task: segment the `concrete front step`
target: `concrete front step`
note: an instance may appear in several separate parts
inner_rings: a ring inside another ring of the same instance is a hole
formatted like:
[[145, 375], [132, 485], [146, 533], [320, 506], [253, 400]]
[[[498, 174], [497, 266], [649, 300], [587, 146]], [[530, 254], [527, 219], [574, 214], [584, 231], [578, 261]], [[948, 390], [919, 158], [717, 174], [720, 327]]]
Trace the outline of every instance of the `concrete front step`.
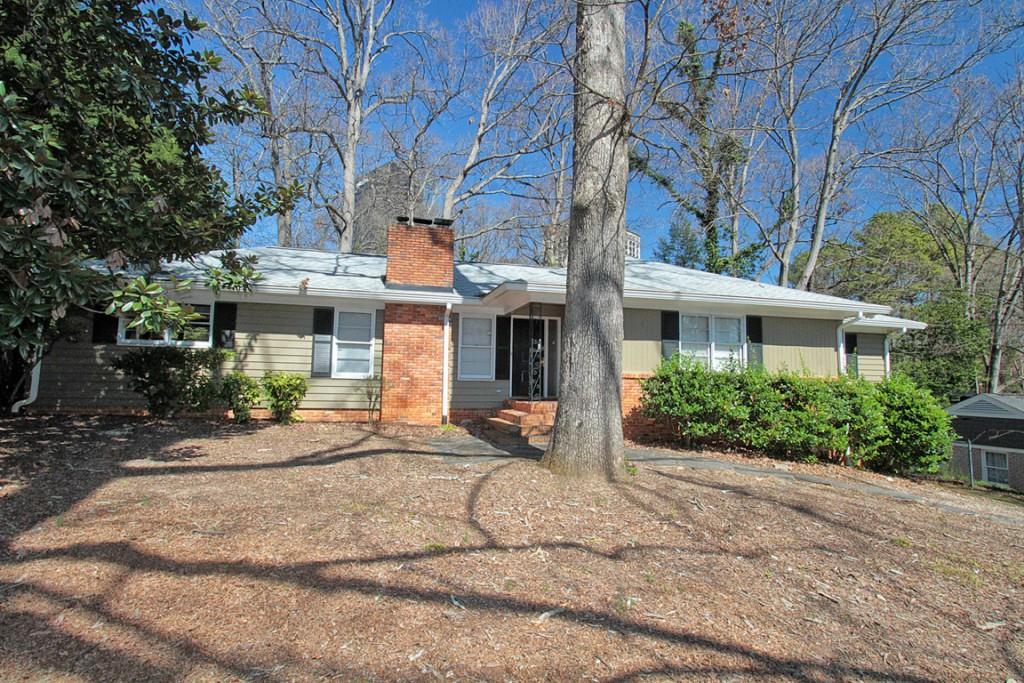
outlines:
[[557, 410], [557, 400], [539, 400], [535, 401], [515, 399], [509, 399], [505, 401], [506, 408], [532, 414], [543, 413], [549, 413], [553, 415]]
[[526, 412], [509, 408], [498, 410], [497, 417], [521, 426], [553, 426], [554, 422], [555, 414], [549, 411], [533, 413]]
[[553, 427], [550, 425], [523, 425], [498, 417], [491, 417], [486, 420], [489, 426], [498, 430], [532, 440], [537, 437], [545, 437], [551, 433]]

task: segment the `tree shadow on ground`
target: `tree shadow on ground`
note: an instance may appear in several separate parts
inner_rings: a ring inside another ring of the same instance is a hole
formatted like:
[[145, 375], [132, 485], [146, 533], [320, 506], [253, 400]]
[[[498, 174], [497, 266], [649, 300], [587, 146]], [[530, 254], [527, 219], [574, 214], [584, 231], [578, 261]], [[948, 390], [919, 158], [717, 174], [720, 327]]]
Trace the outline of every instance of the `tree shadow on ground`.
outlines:
[[[657, 626], [605, 610], [565, 607], [549, 601], [523, 599], [466, 589], [457, 592], [459, 602], [465, 609], [491, 613], [503, 617], [510, 614], [531, 617], [556, 611], [550, 618], [603, 630], [610, 629], [627, 635], [645, 637], [669, 644], [705, 650], [712, 654], [738, 657], [748, 661], [748, 665], [730, 673], [753, 675], [775, 675], [801, 681], [816, 681], [826, 678], [869, 678], [917, 682], [929, 679], [892, 670], [879, 670], [836, 661], [825, 662], [771, 655], [738, 643], [725, 641], [688, 630]], [[333, 561], [273, 564], [248, 562], [200, 561], [183, 562], [136, 548], [125, 542], [79, 544], [39, 554], [30, 553], [22, 561], [54, 557], [116, 564], [131, 572], [159, 572], [178, 577], [226, 575], [256, 580], [284, 581], [295, 586], [323, 593], [349, 592], [376, 598], [385, 597], [444, 607], [450, 606], [453, 593], [425, 588], [400, 582], [328, 575], [325, 570], [338, 565]], [[215, 664], [242, 675], [253, 670], [254, 663], [225, 662], [213, 657], [200, 645], [178, 635], [159, 632], [110, 611], [99, 604], [91, 603], [30, 582], [11, 586], [7, 599], [21, 593], [31, 593], [59, 602], [66, 602], [160, 643], [183, 649], [182, 655], [191, 660], [215, 659]], [[166, 679], [166, 672], [158, 669], [146, 674], [156, 680]], [[32, 620], [34, 615], [23, 613], [14, 616], [19, 620]], [[693, 673], [686, 669], [672, 668], [674, 675]], [[46, 643], [47, 650], [60, 649], [60, 643]], [[66, 633], [53, 632], [53, 639], [67, 639]], [[655, 672], [631, 672], [626, 678]], [[32, 653], [43, 644], [32, 641]], [[135, 669], [140, 665], [138, 659], [130, 663]], [[505, 551], [503, 546], [494, 546], [493, 551]], [[55, 667], [61, 662], [48, 662]], [[382, 561], [378, 557], [367, 561]]]
[[[267, 462], [211, 464], [193, 463], [163, 463], [136, 469], [123, 467], [126, 460], [137, 460], [140, 447], [163, 453], [180, 440], [200, 435], [171, 430], [142, 437], [131, 453], [91, 453], [79, 461], [41, 471], [26, 482], [25, 487], [0, 500], [0, 519], [5, 520], [4, 546], [0, 548], [0, 566], [17, 567], [43, 560], [85, 561], [119, 567], [118, 583], [138, 573], [158, 573], [183, 579], [222, 575], [281, 584], [325, 594], [347, 593], [374, 598], [384, 596], [411, 603], [449, 607], [454, 593], [466, 609], [503, 617], [510, 615], [532, 618], [548, 612], [552, 619], [601, 631], [608, 630], [745, 661], [737, 667], [657, 667], [618, 673], [613, 681], [650, 676], [777, 676], [800, 681], [860, 678], [912, 681], [927, 679], [892, 669], [875, 669], [837, 660], [821, 661], [769, 654], [741, 643], [727, 641], [690, 630], [657, 625], [610, 610], [566, 606], [550, 600], [515, 597], [469, 588], [450, 576], [443, 590], [419, 586], [407, 581], [338, 575], [339, 568], [425, 560], [442, 555], [521, 552], [558, 549], [576, 551], [614, 562], [655, 549], [702, 555], [737, 555], [736, 550], [636, 544], [602, 550], [584, 542], [563, 541], [502, 544], [481, 520], [478, 509], [490, 483], [514, 463], [505, 463], [489, 469], [469, 487], [463, 520], [483, 542], [456, 548], [383, 553], [370, 556], [301, 562], [264, 563], [247, 560], [184, 561], [140, 548], [130, 542], [78, 543], [14, 556], [8, 543], [20, 533], [67, 509], [113, 478], [177, 475], [328, 466], [355, 459], [394, 454], [442, 456], [446, 453], [407, 442], [407, 448], [364, 447], [371, 434], [367, 431], [344, 443], [286, 459]], [[24, 580], [0, 587], [0, 622], [6, 649], [54, 670], [82, 675], [95, 680], [181, 680], [193, 666], [210, 665], [239, 678], [284, 679], [273, 672], [274, 661], [222, 655], [188, 635], [159, 629], [107, 606], [104, 594], [84, 599], [51, 586]], [[174, 665], [168, 665], [68, 633], [51, 620], [29, 611], [10, 607], [16, 598], [37, 599], [68, 609], [77, 609], [122, 628], [160, 650], [173, 653]], [[229, 438], [246, 432], [210, 426], [201, 438]], [[366, 671], [333, 671], [331, 675], [365, 677]], [[684, 484], [707, 486], [706, 482], [671, 476]], [[666, 497], [663, 492], [648, 490], [645, 494]], [[644, 509], [643, 502], [634, 495], [633, 503]]]

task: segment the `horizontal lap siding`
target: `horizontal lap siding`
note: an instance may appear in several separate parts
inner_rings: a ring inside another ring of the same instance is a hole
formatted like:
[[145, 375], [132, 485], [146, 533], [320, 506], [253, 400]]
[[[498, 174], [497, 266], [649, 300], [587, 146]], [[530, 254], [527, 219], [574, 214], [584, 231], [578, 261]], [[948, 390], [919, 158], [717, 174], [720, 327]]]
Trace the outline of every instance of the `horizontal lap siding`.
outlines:
[[833, 320], [763, 317], [763, 346], [764, 366], [770, 372], [786, 371], [823, 377], [836, 376], [838, 372], [838, 359], [836, 341], [838, 322]]
[[383, 309], [377, 311], [375, 321], [374, 378], [370, 380], [311, 377], [313, 307], [272, 304], [256, 304], [242, 303], [238, 305], [236, 331], [236, 359], [231, 366], [259, 379], [268, 371], [293, 372], [308, 377], [309, 389], [301, 405], [305, 409], [346, 409], [375, 410], [379, 407], [380, 385], [379, 378], [382, 360], [382, 343], [384, 319]]
[[624, 316], [623, 364], [623, 373], [650, 373], [655, 371], [661, 362], [661, 310], [627, 309], [623, 310]]
[[131, 389], [123, 375], [111, 366], [112, 360], [126, 351], [125, 347], [91, 343], [91, 318], [83, 318], [75, 321], [76, 333], [56, 342], [45, 357], [41, 368], [38, 399], [32, 407], [42, 409], [73, 409], [99, 407], [145, 408], [143, 399]]
[[451, 360], [450, 371], [450, 407], [452, 411], [465, 410], [484, 410], [501, 408], [505, 400], [509, 397], [510, 387], [509, 380], [496, 380], [486, 381], [458, 380], [459, 315], [453, 313], [450, 319], [452, 352], [450, 356]]
[[885, 375], [884, 350], [884, 335], [857, 333], [857, 339], [858, 353], [857, 357], [858, 371], [861, 377], [874, 381], [880, 381], [884, 379]]

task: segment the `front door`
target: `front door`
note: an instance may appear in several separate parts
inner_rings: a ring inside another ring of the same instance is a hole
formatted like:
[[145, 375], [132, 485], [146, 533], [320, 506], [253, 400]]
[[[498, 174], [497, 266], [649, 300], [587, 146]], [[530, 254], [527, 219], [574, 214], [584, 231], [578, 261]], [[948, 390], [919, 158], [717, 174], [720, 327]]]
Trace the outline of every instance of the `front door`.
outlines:
[[546, 350], [545, 319], [534, 319], [514, 318], [512, 321], [511, 396], [537, 399], [545, 396], [545, 362]]

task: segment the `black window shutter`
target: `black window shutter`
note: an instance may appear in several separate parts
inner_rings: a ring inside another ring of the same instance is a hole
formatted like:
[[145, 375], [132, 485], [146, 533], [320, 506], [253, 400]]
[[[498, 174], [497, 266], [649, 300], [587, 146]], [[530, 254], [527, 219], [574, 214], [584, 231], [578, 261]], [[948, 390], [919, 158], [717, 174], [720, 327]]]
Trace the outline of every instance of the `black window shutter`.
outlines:
[[117, 340], [118, 324], [118, 318], [114, 316], [108, 315], [101, 313], [94, 313], [92, 319], [92, 343], [97, 344], [115, 344]]
[[661, 339], [664, 341], [679, 341], [679, 313], [674, 311], [661, 311]]
[[237, 317], [237, 303], [217, 302], [214, 304], [213, 321], [214, 345], [219, 348], [232, 349], [235, 347], [235, 333]]
[[762, 318], [759, 316], [746, 316], [746, 327], [747, 337], [750, 342], [756, 344], [763, 344], [763, 327]]
[[748, 350], [747, 357], [748, 365], [755, 367], [763, 367], [764, 363], [763, 346], [763, 322], [761, 316], [746, 316], [746, 334], [748, 342]]
[[496, 333], [495, 346], [495, 380], [508, 380], [510, 377], [510, 352], [511, 318], [508, 316], [498, 316], [496, 320], [495, 335]]
[[311, 376], [331, 376], [331, 348], [333, 340], [334, 311], [330, 308], [315, 308], [313, 318], [313, 343]]

